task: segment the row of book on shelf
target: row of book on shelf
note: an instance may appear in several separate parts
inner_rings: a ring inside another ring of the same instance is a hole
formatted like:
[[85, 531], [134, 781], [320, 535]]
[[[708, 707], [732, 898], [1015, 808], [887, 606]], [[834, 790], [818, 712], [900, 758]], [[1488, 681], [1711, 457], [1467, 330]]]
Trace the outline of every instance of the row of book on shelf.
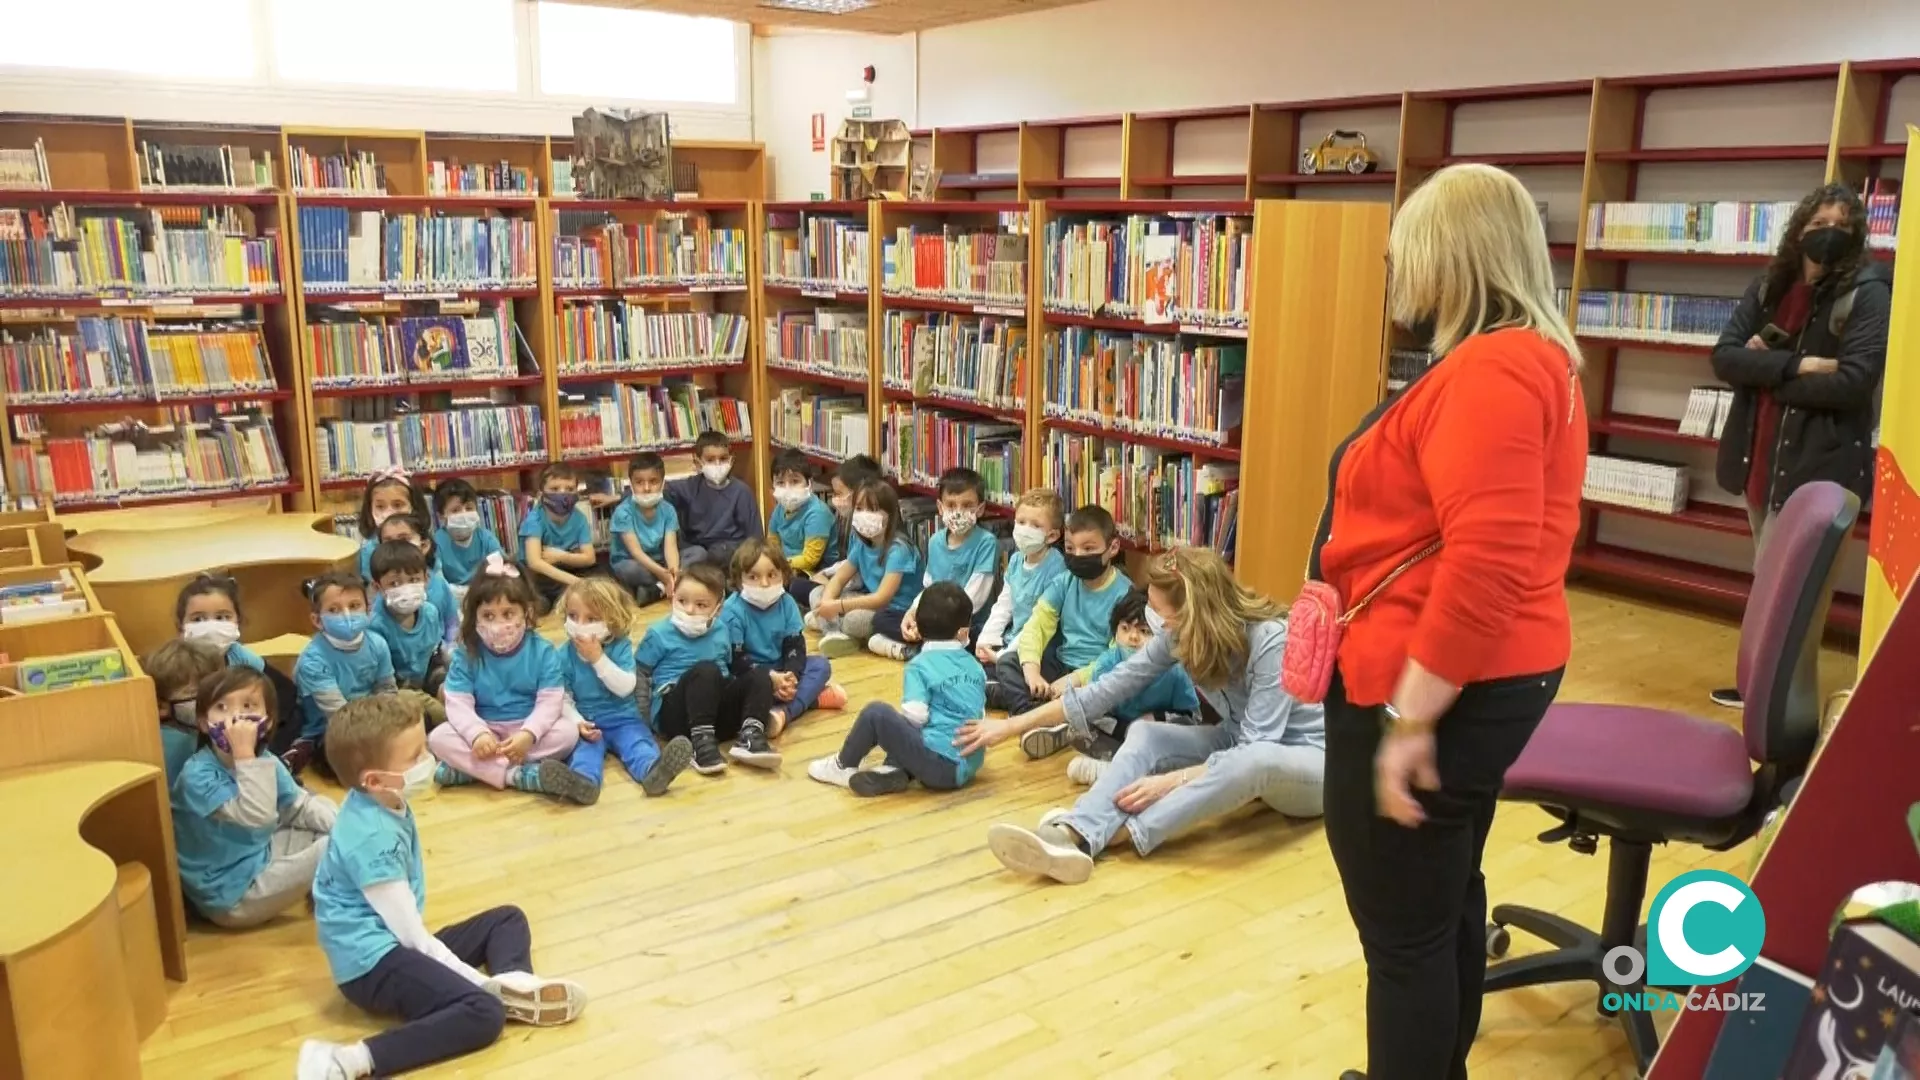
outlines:
[[1047, 333], [1043, 348], [1047, 415], [1122, 431], [1220, 445], [1227, 444], [1241, 424], [1244, 405], [1246, 345], [1200, 345], [1189, 339], [1068, 327]]
[[137, 161], [139, 187], [143, 190], [263, 191], [275, 189], [276, 183], [271, 151], [260, 151], [258, 157], [246, 146], [223, 144], [214, 145], [165, 143], [142, 140], [138, 145]]
[[737, 441], [750, 441], [753, 436], [748, 404], [736, 398], [705, 395], [698, 385], [688, 380], [662, 385], [616, 384], [593, 394], [562, 394], [559, 407], [560, 446], [563, 458], [690, 447], [701, 432], [711, 430], [723, 433]]
[[1013, 410], [1023, 409], [1028, 330], [1021, 319], [893, 310], [886, 313], [882, 346], [882, 385], [923, 395], [934, 395], [970, 401], [1000, 409]]
[[332, 154], [316, 154], [297, 145], [289, 146], [290, 169], [294, 190], [298, 192], [348, 192], [364, 195], [386, 194], [387, 190], [386, 168], [371, 151], [357, 151]]
[[412, 290], [469, 287], [523, 288], [537, 284], [536, 223], [526, 218], [472, 214], [386, 212], [334, 206], [301, 205], [298, 212], [302, 281], [309, 292]]
[[1725, 386], [1704, 385], [1691, 388], [1685, 411], [1678, 425], [1679, 434], [1700, 437], [1720, 438], [1734, 399], [1734, 390]]
[[1207, 546], [1228, 554], [1234, 550], [1237, 530], [1238, 467], [1227, 463], [1197, 462], [1191, 455], [1071, 433], [1050, 430], [1045, 441], [1044, 474], [1047, 485], [1060, 492], [1070, 505], [1100, 505], [1112, 514], [1124, 539], [1153, 549], [1181, 545]]
[[733, 366], [745, 361], [750, 322], [746, 315], [723, 312], [663, 312], [655, 308], [619, 300], [562, 304], [557, 317], [558, 346], [557, 363], [562, 371], [634, 371], [650, 367]]
[[392, 412], [390, 401], [372, 400], [361, 415], [321, 419], [315, 425], [316, 464], [323, 482], [363, 478], [395, 467], [415, 471], [517, 468], [547, 462], [546, 431], [539, 405], [456, 398], [449, 409], [409, 413]]
[[1048, 311], [1087, 316], [1108, 316], [1221, 330], [1245, 330], [1248, 325], [1252, 223], [1249, 215], [1195, 214], [1133, 214], [1115, 218], [1049, 219], [1044, 232], [1043, 298]]
[[765, 358], [769, 369], [784, 368], [862, 380], [869, 379], [869, 325], [865, 311], [841, 311], [822, 308], [813, 310], [783, 311], [765, 320]]
[[427, 191], [435, 195], [505, 194], [531, 196], [536, 194], [533, 172], [504, 161], [488, 164], [462, 163], [456, 158], [429, 161], [427, 172]]
[[807, 450], [835, 460], [869, 452], [871, 429], [866, 397], [851, 395], [821, 395], [811, 389], [787, 388], [776, 392], [770, 404], [768, 424], [770, 438], [777, 445]]
[[1675, 514], [1687, 509], [1689, 497], [1689, 470], [1685, 465], [1615, 456], [1594, 454], [1588, 457], [1582, 497], [1590, 501], [1658, 513]]
[[889, 295], [999, 305], [1023, 311], [1027, 300], [1030, 256], [1030, 216], [1022, 211], [999, 212], [996, 228], [949, 222], [936, 226], [902, 225], [882, 245], [882, 290]]
[[882, 464], [888, 472], [916, 485], [933, 486], [944, 471], [961, 466], [973, 469], [983, 477], [989, 503], [1010, 509], [1024, 489], [1024, 432], [1019, 425], [990, 421], [950, 411], [900, 403], [887, 403], [882, 422]]
[[748, 254], [745, 228], [716, 226], [704, 212], [665, 212], [641, 222], [622, 222], [605, 213], [562, 209], [557, 216], [557, 232], [553, 244], [553, 276], [556, 287], [614, 289], [624, 286], [745, 286]]
[[0, 209], [0, 296], [56, 298], [102, 294], [165, 295], [213, 291], [241, 294], [279, 293], [279, 236], [274, 230], [256, 231], [250, 210], [243, 207], [171, 206], [152, 208], [74, 208], [63, 203], [44, 209]]
[[[1792, 201], [1752, 201], [1724, 200], [1697, 202], [1609, 202], [1590, 205], [1584, 245], [1591, 250], [1767, 255], [1774, 254], [1799, 203]], [[1892, 178], [1872, 178], [1863, 185], [1861, 196], [1867, 212], [1867, 243], [1870, 250], [1893, 250], [1897, 236], [1900, 183]]]
[[1740, 302], [1738, 298], [1657, 293], [1583, 290], [1575, 310], [1575, 333], [1657, 343], [1710, 346], [1716, 343]]
[[868, 287], [871, 252], [869, 232], [865, 222], [801, 212], [768, 212], [764, 239], [764, 277], [767, 284], [834, 291], [865, 291]]
[[310, 313], [307, 329], [315, 389], [373, 385], [403, 385], [409, 382], [439, 382], [509, 378], [519, 373], [522, 359], [534, 367], [532, 352], [514, 319], [511, 305], [497, 304], [489, 311], [470, 304], [472, 315], [446, 314], [371, 318], [355, 312], [316, 306]]
[[265, 341], [258, 323], [184, 322], [157, 323], [108, 317], [80, 317], [70, 331], [48, 326], [20, 340], [9, 331], [0, 331], [0, 366], [4, 367], [9, 405], [161, 401], [171, 398], [276, 391], [277, 385]]
[[290, 473], [270, 416], [261, 410], [243, 410], [216, 416], [209, 420], [153, 425], [130, 421], [97, 426], [80, 435], [38, 438], [14, 443], [9, 469], [11, 485], [15, 491], [35, 491], [51, 497], [56, 506], [206, 493], [216, 494], [287, 483]]

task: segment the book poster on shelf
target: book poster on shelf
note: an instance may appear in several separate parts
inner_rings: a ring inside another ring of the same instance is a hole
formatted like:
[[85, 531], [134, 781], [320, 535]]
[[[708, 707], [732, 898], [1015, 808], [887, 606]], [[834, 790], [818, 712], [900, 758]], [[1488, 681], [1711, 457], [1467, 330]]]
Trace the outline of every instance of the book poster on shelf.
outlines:
[[604, 112], [589, 109], [573, 121], [575, 147], [573, 177], [577, 192], [588, 198], [631, 198], [652, 201], [671, 201], [674, 196], [674, 171], [668, 114], [615, 110]]
[[404, 346], [411, 370], [417, 373], [450, 371], [460, 364], [466, 350], [465, 322], [460, 318], [445, 316], [406, 318], [400, 320]]
[[[1920, 347], [1920, 266], [1909, 265], [1904, 251], [1896, 249], [1892, 304], [1887, 356], [1882, 383], [1878, 447], [1875, 452], [1874, 484], [1859, 659], [1860, 671], [1864, 674], [1878, 644], [1920, 569], [1920, 496], [1914, 487], [1920, 476], [1920, 374], [1912, 358]], [[1920, 166], [1920, 145], [1913, 140], [1920, 130], [1908, 125], [1907, 175]], [[1920, 203], [1902, 202], [1900, 218], [1920, 215]]]

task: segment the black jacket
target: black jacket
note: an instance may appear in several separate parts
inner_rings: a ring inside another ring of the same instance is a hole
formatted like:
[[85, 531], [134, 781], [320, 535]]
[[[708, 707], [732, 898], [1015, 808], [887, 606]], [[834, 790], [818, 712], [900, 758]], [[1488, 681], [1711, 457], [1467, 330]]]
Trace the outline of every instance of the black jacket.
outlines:
[[[1809, 320], [1791, 349], [1749, 349], [1745, 344], [1770, 322], [1779, 298], [1762, 296], [1767, 282], [1763, 275], [1748, 288], [1711, 354], [1715, 374], [1734, 389], [1734, 397], [1717, 451], [1716, 480], [1727, 493], [1744, 494], [1750, 469], [1757, 416], [1757, 390], [1770, 391], [1783, 410], [1773, 458], [1773, 474], [1767, 496], [1768, 511], [1778, 510], [1797, 487], [1816, 479], [1836, 482], [1866, 499], [1870, 495], [1877, 396], [1884, 369], [1888, 338], [1891, 274], [1883, 262], [1867, 260], [1850, 281], [1817, 290]], [[1800, 358], [1807, 356], [1835, 358], [1840, 369], [1828, 374], [1795, 375]], [[1851, 306], [1837, 337], [1832, 324], [1834, 304], [1851, 292]]]

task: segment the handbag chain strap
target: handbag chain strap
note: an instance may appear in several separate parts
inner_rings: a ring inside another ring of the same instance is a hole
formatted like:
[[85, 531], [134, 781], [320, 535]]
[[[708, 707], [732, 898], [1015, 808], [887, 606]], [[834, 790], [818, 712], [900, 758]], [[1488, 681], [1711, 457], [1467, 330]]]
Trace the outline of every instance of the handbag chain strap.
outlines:
[[1400, 564], [1378, 584], [1339, 618], [1339, 625], [1346, 626], [1381, 593], [1399, 577], [1414, 566], [1437, 552], [1441, 546], [1441, 541], [1437, 539]]

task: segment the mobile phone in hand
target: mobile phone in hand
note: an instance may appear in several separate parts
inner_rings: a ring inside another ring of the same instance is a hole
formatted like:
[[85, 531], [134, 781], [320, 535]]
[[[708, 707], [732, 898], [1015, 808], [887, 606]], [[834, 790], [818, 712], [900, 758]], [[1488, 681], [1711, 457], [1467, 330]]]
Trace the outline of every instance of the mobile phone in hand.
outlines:
[[1769, 323], [1761, 328], [1758, 335], [1768, 348], [1780, 348], [1786, 343], [1790, 335], [1775, 324]]

